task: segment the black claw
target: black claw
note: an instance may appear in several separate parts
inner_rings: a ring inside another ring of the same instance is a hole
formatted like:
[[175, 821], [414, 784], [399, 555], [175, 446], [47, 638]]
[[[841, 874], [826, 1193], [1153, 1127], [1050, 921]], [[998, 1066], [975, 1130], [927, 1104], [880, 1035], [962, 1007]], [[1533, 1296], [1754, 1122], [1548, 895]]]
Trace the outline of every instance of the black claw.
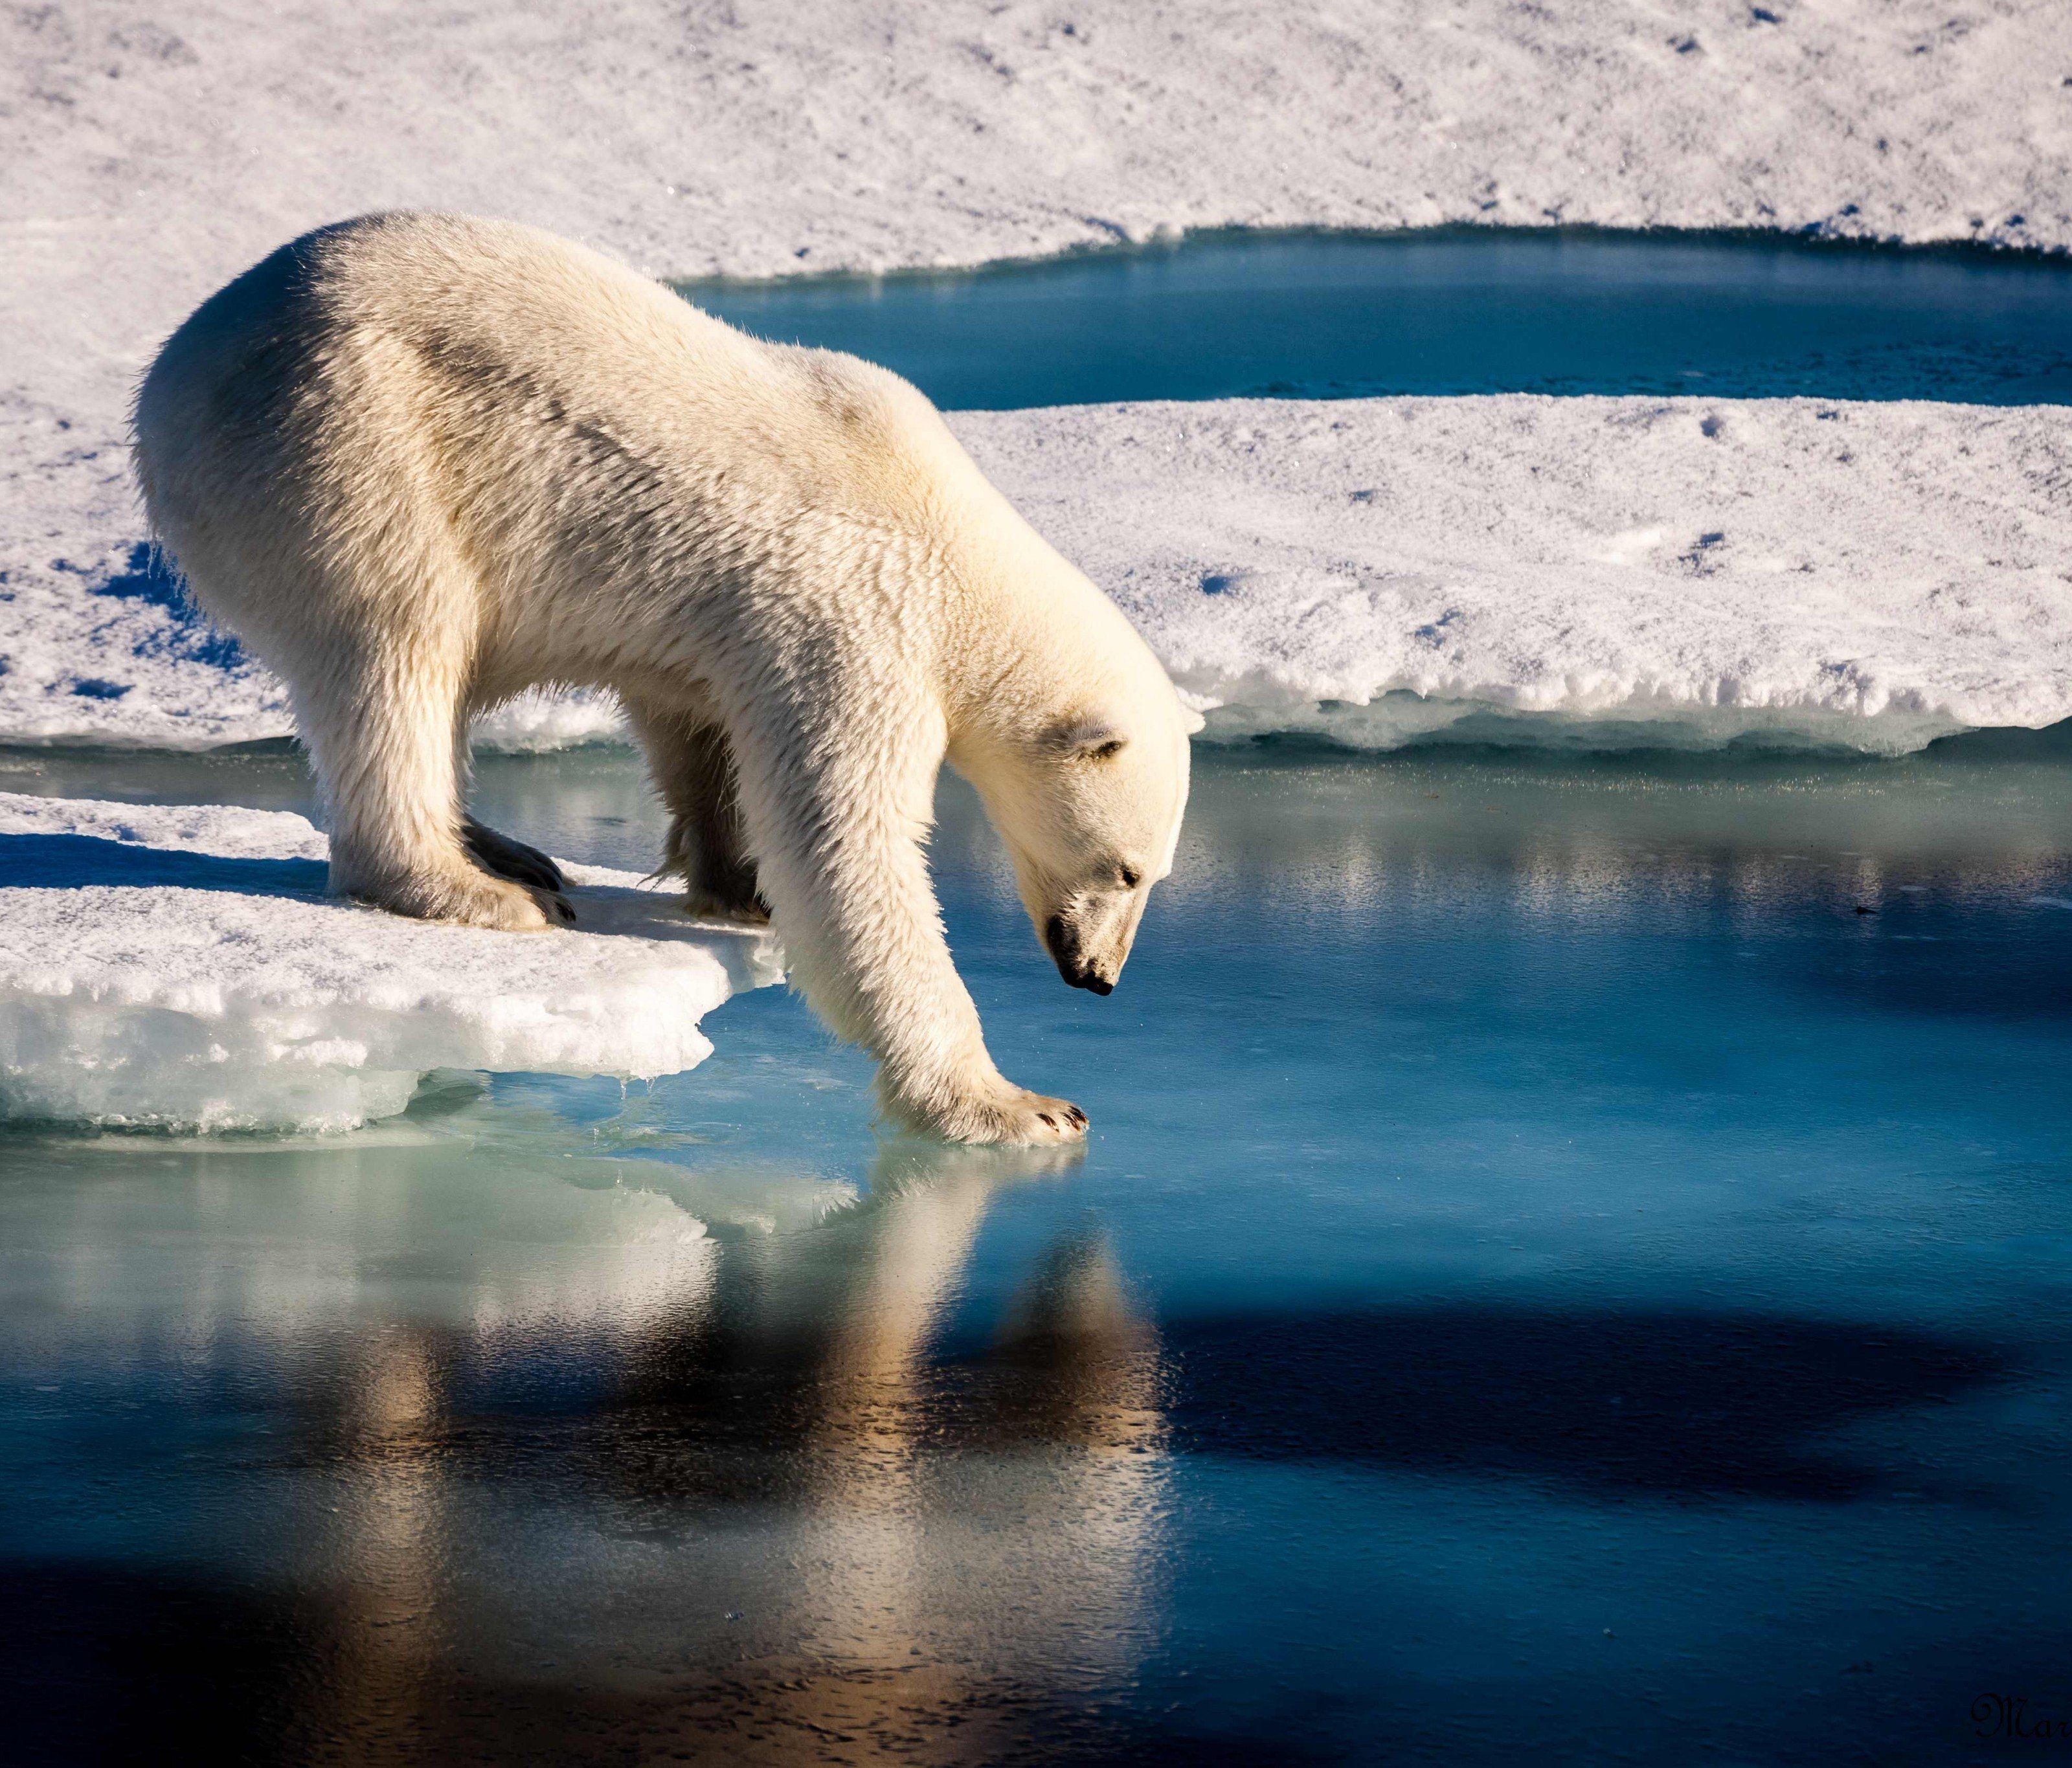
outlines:
[[1055, 1120], [1050, 1114], [1046, 1112], [1038, 1113], [1040, 1120], [1046, 1125], [1054, 1129], [1057, 1127]]
[[551, 892], [559, 892], [567, 886], [560, 868], [549, 855], [524, 843], [515, 841], [471, 819], [462, 826], [462, 844], [471, 857], [484, 870], [528, 886]]

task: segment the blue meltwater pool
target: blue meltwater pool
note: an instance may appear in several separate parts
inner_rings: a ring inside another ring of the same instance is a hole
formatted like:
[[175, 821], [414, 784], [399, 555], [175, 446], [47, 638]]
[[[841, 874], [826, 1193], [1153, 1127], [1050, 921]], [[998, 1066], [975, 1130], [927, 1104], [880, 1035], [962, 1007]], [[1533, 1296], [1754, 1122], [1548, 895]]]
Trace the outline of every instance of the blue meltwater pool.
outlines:
[[[1067, 990], [1037, 948], [968, 793], [948, 785], [934, 859], [954, 948], [1007, 1072], [1085, 1105], [1096, 1133], [1073, 1161], [931, 1148], [873, 1135], [868, 1068], [778, 990], [737, 997], [706, 1022], [717, 1054], [654, 1087], [443, 1075], [401, 1120], [329, 1141], [15, 1133], [0, 1140], [0, 1672], [22, 1760], [725, 1761], [1922, 1763], [2002, 1759], [2001, 1715], [2072, 1717], [2072, 752], [2053, 739], [1963, 738], [1898, 762], [1204, 750], [1179, 860], [1112, 999]], [[483, 764], [477, 802], [488, 820], [577, 857], [646, 866], [662, 832], [634, 759], [598, 750]], [[6, 758], [0, 787], [302, 807], [307, 785], [286, 757], [109, 763], [49, 754]]]
[[899, 370], [946, 409], [991, 409], [1126, 400], [1527, 393], [1941, 400], [1993, 404], [2072, 401], [2072, 263], [2022, 254], [1885, 249], [1753, 236], [1459, 230], [1396, 235], [1224, 235], [976, 272], [684, 285], [689, 298], [760, 336], [846, 350]]

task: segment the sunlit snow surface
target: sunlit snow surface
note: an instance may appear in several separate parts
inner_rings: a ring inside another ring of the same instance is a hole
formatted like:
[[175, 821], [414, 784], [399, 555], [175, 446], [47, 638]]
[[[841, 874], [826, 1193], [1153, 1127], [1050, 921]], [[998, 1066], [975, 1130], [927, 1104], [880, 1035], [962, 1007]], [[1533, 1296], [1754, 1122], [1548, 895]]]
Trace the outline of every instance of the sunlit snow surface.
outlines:
[[[511, 215], [583, 239], [660, 276], [750, 276], [977, 263], [1214, 228], [1504, 227], [1724, 229], [2064, 250], [2072, 241], [2062, 23], [2056, 7], [1992, 0], [1958, 17], [1926, 0], [1660, 8], [1603, 0], [1559, 9], [1470, 0], [1440, 8], [1404, 0], [1205, 12], [1186, 5], [867, 4], [690, 9], [644, 0], [530, 14], [224, 0], [116, 0], [88, 10], [31, 6], [0, 19], [0, 146], [14, 174], [0, 202], [0, 307], [10, 318], [0, 386], [0, 738], [204, 746], [280, 734], [288, 717], [278, 685], [180, 615], [149, 554], [128, 468], [126, 405], [152, 350], [206, 294], [288, 237], [382, 206]], [[2025, 646], [1994, 680], [1888, 668], [1876, 623], [1917, 616], [1881, 587], [1928, 562], [1889, 542], [1827, 566], [1814, 594], [1844, 602], [1874, 592], [1860, 626], [1795, 622], [1796, 579], [1774, 582], [1739, 640], [1620, 624], [1624, 584], [1559, 531], [1531, 556], [1533, 590], [1578, 604], [1582, 635], [1531, 668], [1490, 652], [1391, 660], [1400, 581], [1381, 584], [1341, 672], [1302, 648], [1230, 661], [1227, 625], [1197, 641], [1184, 597], [1157, 614], [1178, 660], [1250, 722], [1314, 724], [1318, 701], [1426, 674], [1498, 707], [1636, 705], [1646, 717], [1729, 705], [1895, 709], [1869, 746], [1889, 746], [2018, 693], [2058, 705], [2052, 661]], [[1209, 477], [1162, 486], [1128, 457], [1071, 489], [1087, 521], [1127, 534], [1147, 512], [1235, 498], [1221, 540], [1265, 538], [1267, 558], [1169, 550], [1161, 572], [1248, 580], [1280, 628], [1342, 625], [1395, 551], [1474, 611], [1510, 586], [1445, 544], [1505, 515], [1493, 496], [1448, 506], [1440, 528], [1406, 511], [1287, 505], [1318, 530], [1253, 535], [1248, 520], [1303, 467], [1340, 480], [1362, 458], [1308, 433], [1299, 460], [1272, 460], [1292, 440], [1235, 413]], [[1749, 586], [1745, 515], [1645, 475], [1622, 487], [1636, 508], [1594, 541], [1630, 550], [1658, 528], [1669, 560], [1723, 531], [1725, 558], [1701, 552], [1692, 574]], [[505, 713], [487, 734], [521, 748], [595, 737], [610, 713], [593, 702]], [[1959, 470], [1948, 504], [1922, 508], [1930, 477], [1906, 482], [1901, 512], [1975, 538], [2000, 482]], [[1478, 473], [1515, 440], [1513, 417], [1498, 406], [1452, 420]], [[2033, 598], [1988, 553], [1965, 549], [1947, 592]], [[1615, 419], [1560, 438], [1577, 473], [1615, 469]], [[1832, 490], [1840, 455], [1795, 446], [1776, 467]], [[2020, 471], [2007, 481], [2016, 519], [2047, 480]], [[1390, 713], [1344, 727], [1365, 742], [1400, 730]], [[1774, 639], [1790, 645], [1778, 671], [1745, 667]], [[1962, 467], [1963, 419], [1939, 457], [1923, 464]], [[2032, 635], [2045, 652], [2062, 638], [2055, 615]]]
[[1740, 736], [1897, 752], [1963, 726], [2042, 726], [2072, 716], [2071, 434], [2064, 408], [1511, 397], [1313, 403], [1240, 401], [960, 416], [959, 432], [1039, 527], [1118, 597], [1181, 684], [1231, 732], [1318, 728], [1382, 748], [1477, 715], [1482, 740], [1504, 735], [1503, 715], [1548, 715], [1537, 729], [1511, 721], [1515, 737], [1590, 745], [1712, 745]]
[[778, 979], [774, 950], [763, 936], [685, 920], [672, 894], [631, 874], [586, 866], [570, 872], [578, 931], [524, 935], [424, 924], [325, 897], [325, 839], [299, 815], [230, 808], [135, 806], [0, 794], [0, 1117], [161, 1128], [342, 1129], [402, 1111], [426, 1071], [447, 1067], [644, 1078], [693, 1067], [711, 1051], [697, 1022], [735, 989]]
[[[2072, 506], [2062, 491], [2072, 458], [2065, 407], [1516, 397], [1100, 405], [953, 416], [953, 428], [1037, 527], [1120, 600], [1220, 734], [1306, 729], [1379, 748], [1438, 734], [1601, 746], [1714, 746], [1744, 736], [1789, 745], [1902, 751], [1965, 726], [2043, 726], [2072, 716]], [[0, 681], [0, 732], [40, 740], [85, 736], [187, 746], [281, 734], [290, 728], [283, 697], [250, 663], [205, 652], [167, 605], [174, 586], [142, 557], [129, 587], [96, 588], [86, 576], [25, 579], [14, 588], [17, 664]], [[594, 739], [617, 728], [608, 702], [530, 698], [496, 715], [483, 740], [522, 750]], [[103, 680], [105, 693], [62, 689], [74, 677]]]

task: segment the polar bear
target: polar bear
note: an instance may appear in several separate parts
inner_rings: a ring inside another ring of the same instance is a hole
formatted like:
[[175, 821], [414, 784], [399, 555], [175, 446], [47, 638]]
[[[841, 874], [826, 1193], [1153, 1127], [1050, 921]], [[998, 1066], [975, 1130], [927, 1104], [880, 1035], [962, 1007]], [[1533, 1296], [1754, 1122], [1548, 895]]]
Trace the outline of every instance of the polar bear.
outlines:
[[515, 930], [573, 919], [551, 861], [466, 817], [467, 731], [471, 714], [538, 685], [608, 687], [622, 698], [672, 820], [665, 858], [695, 912], [771, 915], [799, 988], [830, 1027], [874, 1053], [889, 1115], [952, 1140], [1044, 1144], [1083, 1137], [1084, 1114], [1002, 1077], [947, 948], [923, 853], [944, 760], [973, 783], [1011, 853], [1024, 905], [1067, 981], [1105, 994], [1124, 966], [1152, 886], [1170, 870], [1188, 786], [1190, 713], [1121, 611], [1034, 532], [980, 473], [923, 395], [896, 376], [847, 356], [753, 339], [603, 256], [522, 225], [450, 216], [387, 213], [317, 230], [285, 246], [207, 300], [163, 347], [142, 385], [134, 415], [137, 467], [151, 522], [201, 606], [285, 679], [332, 817], [331, 886], [401, 914]]

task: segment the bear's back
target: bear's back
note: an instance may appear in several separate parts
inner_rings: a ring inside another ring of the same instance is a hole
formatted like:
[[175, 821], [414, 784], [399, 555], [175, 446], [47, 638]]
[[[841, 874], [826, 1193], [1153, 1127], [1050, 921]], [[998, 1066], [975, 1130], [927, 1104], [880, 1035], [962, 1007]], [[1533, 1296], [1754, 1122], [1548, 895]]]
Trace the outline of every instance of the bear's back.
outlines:
[[282, 248], [206, 301], [164, 346], [140, 393], [136, 420], [143, 449], [176, 425], [184, 447], [233, 438], [246, 463], [270, 444], [282, 457], [265, 470], [291, 473], [297, 459], [334, 457], [433, 426], [451, 449], [490, 465], [524, 426], [528, 450], [546, 438], [579, 451], [607, 445], [661, 475], [717, 475], [793, 502], [910, 510], [927, 487], [968, 475], [969, 463], [926, 398], [894, 374], [839, 353], [771, 343], [734, 330], [645, 276], [577, 244], [516, 223], [438, 213], [372, 215], [314, 231]]
[[233, 424], [265, 417], [277, 423], [350, 391], [370, 358], [388, 350], [434, 381], [495, 380], [511, 390], [548, 394], [585, 384], [611, 390], [613, 401], [715, 385], [734, 391], [770, 377], [762, 346], [625, 267], [573, 243], [517, 224], [456, 216], [408, 213], [372, 215], [313, 231], [281, 248], [206, 300], [166, 343], [146, 377], [138, 404], [140, 426], [170, 411]]

